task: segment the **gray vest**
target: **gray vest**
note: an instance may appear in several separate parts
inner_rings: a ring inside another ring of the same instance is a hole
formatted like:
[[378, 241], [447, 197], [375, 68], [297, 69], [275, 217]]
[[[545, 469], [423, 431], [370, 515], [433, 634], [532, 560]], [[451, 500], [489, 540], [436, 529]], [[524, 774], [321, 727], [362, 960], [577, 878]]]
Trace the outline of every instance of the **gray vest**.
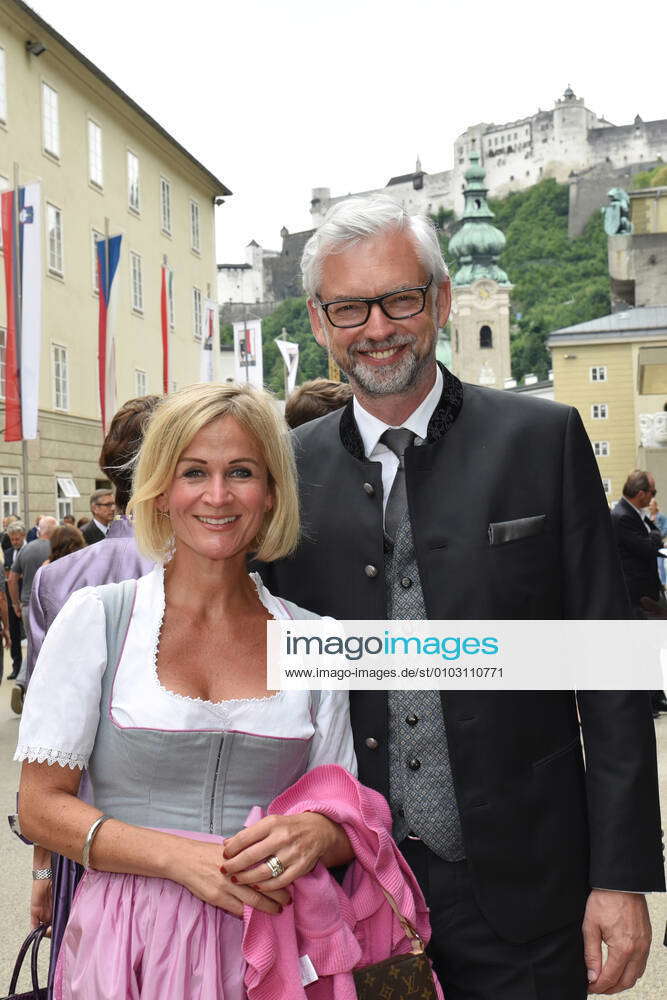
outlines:
[[[112, 719], [111, 706], [114, 680], [133, 606], [136, 581], [99, 587], [107, 623], [107, 667], [103, 676], [99, 725], [89, 765], [93, 801], [96, 807], [117, 819], [142, 826], [209, 833], [227, 837], [241, 830], [252, 806], [265, 807], [306, 771], [311, 741], [266, 737], [236, 732], [206, 731], [178, 731], [121, 727]], [[320, 694], [312, 692], [312, 711], [316, 713]]]
[[[388, 692], [389, 770], [390, 801], [394, 822], [394, 838], [399, 843], [411, 832], [419, 836], [430, 849], [446, 860], [455, 861], [464, 858], [464, 851], [460, 818], [451, 772], [446, 730], [439, 690]], [[407, 510], [392, 547], [385, 557], [385, 580], [387, 595], [387, 618], [392, 619], [423, 619], [427, 617], [409, 517]]]

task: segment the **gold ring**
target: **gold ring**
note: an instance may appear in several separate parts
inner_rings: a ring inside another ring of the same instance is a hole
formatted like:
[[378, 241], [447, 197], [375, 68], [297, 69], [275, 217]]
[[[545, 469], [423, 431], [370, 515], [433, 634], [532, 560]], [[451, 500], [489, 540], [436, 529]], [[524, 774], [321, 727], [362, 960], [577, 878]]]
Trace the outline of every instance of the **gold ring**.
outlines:
[[276, 878], [283, 874], [285, 869], [282, 863], [276, 855], [272, 855], [266, 859], [266, 863], [270, 870], [272, 878]]

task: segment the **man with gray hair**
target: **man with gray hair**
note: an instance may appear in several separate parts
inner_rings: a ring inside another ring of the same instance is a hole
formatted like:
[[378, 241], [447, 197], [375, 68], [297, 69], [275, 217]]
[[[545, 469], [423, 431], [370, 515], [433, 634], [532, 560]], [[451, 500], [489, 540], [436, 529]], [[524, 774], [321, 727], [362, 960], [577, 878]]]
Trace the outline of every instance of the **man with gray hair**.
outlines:
[[[51, 537], [58, 523], [54, 516], [41, 516], [37, 525], [38, 537], [20, 549], [13, 561], [8, 580], [8, 587], [11, 603], [16, 616], [23, 619], [27, 624], [27, 612], [34, 578], [38, 570], [51, 554]], [[27, 678], [27, 666], [24, 660], [11, 696], [11, 707], [16, 714], [21, 714]]]
[[92, 520], [82, 528], [82, 533], [88, 545], [98, 542], [105, 538], [114, 519], [116, 508], [113, 493], [110, 488], [95, 490], [90, 497], [90, 507], [92, 515]]
[[[597, 465], [578, 414], [572, 407], [462, 383], [435, 359], [436, 332], [448, 321], [451, 286], [434, 229], [424, 217], [410, 216], [387, 196], [338, 202], [305, 246], [302, 265], [312, 331], [349, 378], [355, 397], [343, 409], [306, 424], [294, 432], [305, 531], [295, 557], [260, 568], [273, 591], [315, 611], [344, 619], [616, 619], [630, 614]], [[632, 985], [644, 970], [651, 934], [643, 892], [664, 889], [654, 732], [646, 693], [444, 691], [351, 692], [351, 714], [361, 781], [381, 791], [390, 802], [396, 839], [419, 879], [432, 914], [431, 954], [447, 1000], [582, 1000], [590, 992], [616, 992]], [[608, 943], [608, 958], [602, 963], [602, 939]], [[579, 716], [586, 748], [584, 769]]]

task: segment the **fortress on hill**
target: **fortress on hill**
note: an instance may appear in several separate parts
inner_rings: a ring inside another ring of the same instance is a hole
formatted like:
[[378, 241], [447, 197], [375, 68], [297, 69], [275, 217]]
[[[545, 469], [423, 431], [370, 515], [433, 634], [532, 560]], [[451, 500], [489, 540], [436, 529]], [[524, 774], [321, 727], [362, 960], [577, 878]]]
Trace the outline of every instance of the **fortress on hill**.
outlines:
[[[607, 202], [607, 193], [612, 187], [631, 188], [633, 175], [667, 159], [667, 119], [645, 122], [638, 115], [632, 124], [615, 126], [586, 107], [585, 102], [568, 87], [550, 111], [539, 110], [529, 117], [500, 125], [483, 123], [471, 126], [454, 142], [453, 169], [432, 173], [424, 171], [418, 158], [414, 172], [391, 178], [384, 188], [332, 197], [329, 187], [313, 188], [310, 208], [313, 228], [319, 225], [331, 206], [352, 195], [383, 193], [390, 195], [408, 211], [437, 214], [440, 209], [463, 216], [465, 175], [473, 155], [485, 172], [485, 185], [491, 197], [500, 197], [550, 178], [569, 185], [568, 235], [579, 236], [591, 215]], [[301, 295], [300, 256], [312, 229], [292, 234], [283, 227], [280, 234], [282, 245], [280, 251], [263, 249], [253, 240], [246, 249], [246, 260], [240, 263], [218, 264], [218, 296], [225, 322], [246, 316], [246, 305], [252, 305], [252, 315], [263, 316], [271, 312], [275, 303]]]
[[[436, 214], [440, 208], [462, 215], [464, 175], [471, 154], [476, 151], [485, 170], [490, 197], [502, 197], [513, 191], [526, 188], [549, 176], [562, 183], [572, 181], [573, 175], [584, 174], [594, 168], [603, 173], [621, 173], [632, 164], [641, 170], [667, 156], [667, 120], [644, 122], [638, 115], [631, 125], [615, 126], [586, 107], [584, 100], [568, 88], [550, 111], [539, 110], [531, 116], [500, 125], [483, 123], [469, 127], [454, 143], [453, 168], [435, 173], [425, 173], [418, 158], [413, 173], [392, 177], [381, 191], [392, 196], [409, 211], [420, 211]], [[351, 194], [331, 197], [330, 188], [320, 187], [312, 190], [311, 212], [313, 227], [319, 225], [330, 206]], [[377, 192], [368, 191], [355, 194], [372, 194]]]

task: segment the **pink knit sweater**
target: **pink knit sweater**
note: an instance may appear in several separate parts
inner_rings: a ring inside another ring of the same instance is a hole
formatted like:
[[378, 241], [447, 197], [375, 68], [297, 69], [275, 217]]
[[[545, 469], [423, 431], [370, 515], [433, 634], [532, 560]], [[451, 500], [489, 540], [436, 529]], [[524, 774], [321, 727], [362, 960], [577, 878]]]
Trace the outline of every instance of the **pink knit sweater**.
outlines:
[[[245, 982], [249, 1000], [357, 1000], [351, 970], [409, 951], [411, 946], [380, 887], [392, 894], [399, 910], [416, 928], [426, 943], [430, 937], [428, 911], [418, 883], [391, 837], [391, 814], [383, 796], [364, 786], [338, 765], [324, 765], [311, 770], [270, 804], [268, 814], [288, 814], [315, 811], [342, 825], [356, 854], [341, 887], [321, 864], [293, 884], [293, 904], [274, 917], [246, 906], [244, 913], [243, 951], [247, 964]], [[307, 955], [319, 978], [304, 989], [301, 977], [300, 958]], [[440, 986], [436, 983], [437, 997], [443, 998]]]

